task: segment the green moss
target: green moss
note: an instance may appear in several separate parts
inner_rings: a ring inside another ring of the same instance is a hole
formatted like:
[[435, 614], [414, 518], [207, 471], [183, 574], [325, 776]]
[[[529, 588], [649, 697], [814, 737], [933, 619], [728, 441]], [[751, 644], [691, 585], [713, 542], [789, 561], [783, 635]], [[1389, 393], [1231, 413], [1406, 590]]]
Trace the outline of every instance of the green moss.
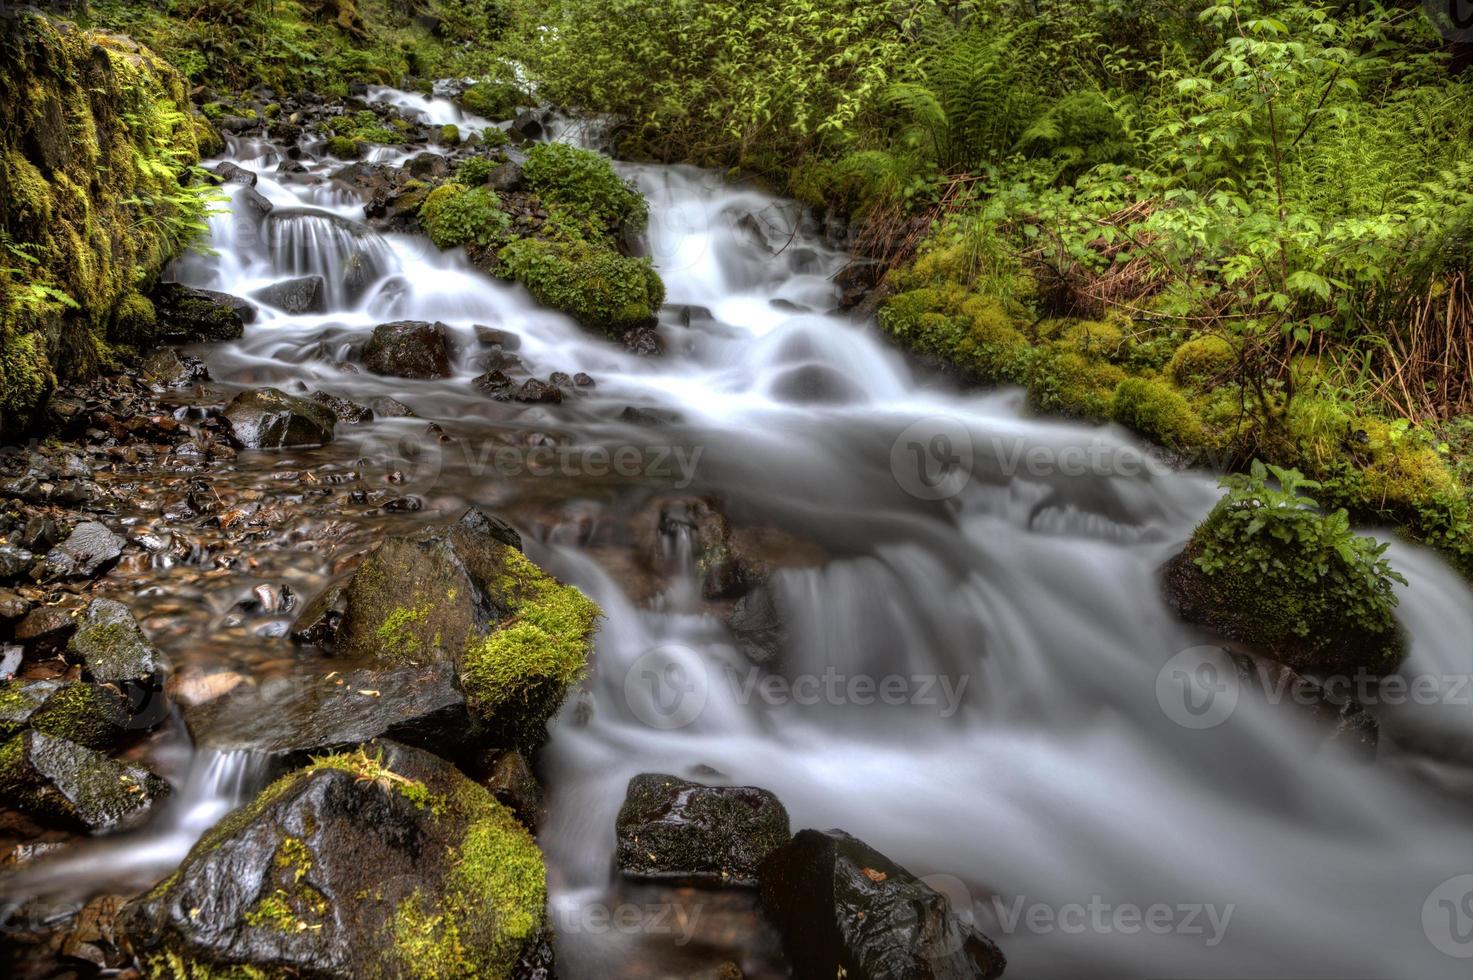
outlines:
[[534, 841], [509, 810], [497, 803], [484, 789], [468, 782], [452, 801], [457, 810], [471, 819], [466, 833], [454, 857], [441, 895], [434, 901], [417, 890], [394, 910], [393, 950], [399, 965], [410, 977], [432, 980], [452, 976], [507, 976], [527, 940], [542, 927], [546, 900], [546, 874], [542, 856]]
[[586, 667], [600, 608], [573, 586], [565, 585], [546, 575], [519, 552], [507, 549], [503, 579], [495, 585], [494, 593], [518, 597], [515, 611], [492, 634], [468, 639], [461, 666], [461, 683], [474, 710], [512, 732], [522, 744], [535, 744], [545, 737], [545, 724], [565, 699], [567, 689], [581, 677]]
[[94, 749], [107, 749], [118, 743], [125, 731], [128, 719], [126, 708], [121, 696], [112, 688], [81, 682], [67, 684], [46, 699], [44, 706], [32, 717], [30, 727], [39, 732], [61, 738]]
[[617, 336], [630, 328], [652, 324], [664, 299], [664, 285], [648, 259], [625, 258], [610, 248], [581, 241], [555, 242], [522, 238], [504, 247], [499, 254], [499, 273], [523, 283], [538, 301], [571, 315], [585, 326]]
[[530, 150], [523, 171], [523, 178], [527, 186], [548, 202], [565, 207], [577, 214], [594, 222], [607, 233], [619, 229], [638, 231], [646, 226], [649, 207], [641, 194], [616, 174], [608, 158], [595, 152], [560, 143], [539, 143]]
[[383, 763], [381, 753], [371, 758], [361, 746], [353, 753], [339, 753], [312, 759], [311, 770], [335, 769], [354, 774], [356, 781], [373, 783], [384, 790], [396, 792], [420, 809], [433, 806], [433, 795], [423, 782], [408, 779], [386, 767]]
[[349, 136], [335, 135], [326, 140], [326, 150], [331, 155], [343, 159], [355, 159], [362, 155], [362, 148], [356, 140]]
[[404, 130], [387, 122], [371, 110], [360, 110], [353, 113], [343, 115], [331, 120], [329, 124], [332, 133], [336, 136], [349, 138], [361, 143], [371, 143], [391, 145], [397, 145], [405, 142]]
[[419, 210], [421, 223], [436, 246], [444, 249], [475, 244], [486, 248], [504, 243], [510, 234], [511, 218], [501, 209], [499, 196], [488, 187], [467, 188], [463, 183], [450, 182], [437, 187], [426, 196]]
[[440, 141], [445, 144], [451, 146], [459, 145], [461, 139], [459, 127], [454, 124], [446, 124], [441, 127], [439, 134]]
[[1168, 375], [1178, 386], [1205, 389], [1232, 377], [1239, 364], [1238, 354], [1232, 343], [1222, 337], [1208, 334], [1191, 338], [1176, 349], [1167, 370]]
[[1110, 412], [1114, 420], [1169, 448], [1188, 449], [1201, 444], [1204, 434], [1200, 420], [1184, 396], [1167, 382], [1154, 378], [1130, 377], [1120, 382], [1115, 391]]

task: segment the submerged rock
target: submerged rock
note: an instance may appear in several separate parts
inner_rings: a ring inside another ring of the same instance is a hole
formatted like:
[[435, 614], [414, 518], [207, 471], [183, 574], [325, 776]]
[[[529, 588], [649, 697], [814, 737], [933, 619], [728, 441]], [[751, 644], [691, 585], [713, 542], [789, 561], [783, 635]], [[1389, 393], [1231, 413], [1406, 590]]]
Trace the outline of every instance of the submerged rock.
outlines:
[[162, 348], [151, 355], [143, 362], [141, 373], [144, 381], [158, 388], [181, 387], [209, 380], [208, 370], [202, 360], [188, 355], [182, 355], [174, 348]]
[[174, 875], [126, 907], [119, 921], [149, 975], [181, 975], [178, 970], [275, 976], [419, 978], [462, 976], [508, 977], [525, 948], [538, 942], [544, 922], [545, 870], [535, 842], [509, 811], [447, 763], [427, 753], [389, 743], [373, 743], [356, 752], [327, 758], [283, 777], [202, 837]]
[[791, 838], [787, 812], [772, 793], [752, 786], [712, 787], [661, 774], [641, 774], [631, 779], [616, 824], [617, 843], [616, 862], [620, 872], [631, 877], [705, 884], [755, 885], [760, 863]]
[[292, 315], [321, 314], [327, 311], [326, 283], [321, 275], [309, 275], [281, 281], [254, 291], [250, 294], [252, 298]]
[[777, 925], [797, 977], [845, 977], [868, 980], [908, 977], [948, 980], [999, 977], [1007, 962], [995, 943], [959, 920], [945, 897], [861, 841], [840, 830], [804, 830], [765, 860], [761, 869], [761, 902], [770, 920]]
[[376, 374], [419, 379], [433, 379], [447, 377], [451, 373], [449, 336], [446, 324], [418, 321], [398, 321], [377, 326], [363, 352], [363, 364]]
[[238, 394], [226, 407], [224, 415], [231, 423], [235, 437], [245, 448], [264, 449], [292, 448], [322, 445], [332, 440], [336, 419], [331, 411], [312, 401], [287, 394], [275, 388], [270, 387]]
[[319, 391], [312, 394], [310, 400], [332, 412], [339, 421], [351, 424], [359, 424], [374, 420], [373, 409], [342, 397]]
[[44, 822], [90, 832], [102, 831], [138, 816], [154, 802], [169, 792], [168, 784], [146, 769], [116, 762], [98, 752], [69, 741], [34, 731], [25, 731], [0, 746], [0, 800]]

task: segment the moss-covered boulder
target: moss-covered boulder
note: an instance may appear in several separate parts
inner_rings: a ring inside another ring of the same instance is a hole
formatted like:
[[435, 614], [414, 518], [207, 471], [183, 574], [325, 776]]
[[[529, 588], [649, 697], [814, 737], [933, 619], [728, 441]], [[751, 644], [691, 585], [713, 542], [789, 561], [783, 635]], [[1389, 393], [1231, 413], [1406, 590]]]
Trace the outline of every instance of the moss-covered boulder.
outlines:
[[193, 288], [167, 282], [157, 287], [146, 301], [151, 303], [152, 315], [145, 329], [135, 327], [131, 335], [135, 340], [152, 339], [169, 343], [220, 342], [241, 338], [246, 325], [255, 321], [256, 309], [246, 300], [220, 292]]
[[150, 977], [359, 978], [503, 977], [510, 975], [524, 947], [536, 943], [545, 920], [545, 868], [534, 840], [506, 808], [449, 764], [428, 753], [389, 743], [374, 743], [350, 753], [326, 757], [275, 782], [250, 803], [205, 834], [173, 875], [124, 909], [119, 922]]
[[114, 600], [99, 598], [92, 601], [78, 620], [77, 630], [67, 642], [66, 655], [69, 660], [81, 665], [84, 677], [95, 683], [109, 686], [123, 694], [130, 729], [145, 730], [159, 725], [169, 716], [169, 701], [163, 689], [164, 665], [161, 653], [144, 635], [126, 606]]
[[989, 938], [960, 921], [946, 897], [882, 854], [841, 830], [801, 830], [790, 843], [771, 854], [761, 868], [761, 904], [768, 918], [779, 928], [796, 976], [865, 978], [922, 977], [932, 980], [991, 980], [1003, 974], [1006, 958]]
[[631, 778], [616, 824], [618, 870], [630, 877], [697, 884], [756, 885], [759, 864], [791, 838], [787, 812], [772, 793], [756, 787], [711, 787], [668, 775], [648, 773]]
[[0, 746], [0, 801], [50, 825], [96, 833], [135, 819], [169, 791], [168, 784], [148, 770], [118, 762], [82, 745], [36, 731], [25, 731]]
[[447, 377], [451, 374], [451, 342], [448, 328], [445, 324], [420, 321], [398, 321], [377, 326], [363, 350], [362, 359], [365, 367], [379, 375], [429, 380]]
[[9, 12], [0, 31], [0, 229], [10, 246], [4, 264], [15, 272], [0, 276], [0, 435], [12, 435], [28, 426], [54, 383], [91, 375], [104, 359], [109, 329], [121, 304], [141, 283], [154, 279], [170, 257], [189, 243], [205, 206], [201, 196], [188, 189], [188, 168], [198, 160], [198, 148], [183, 77], [162, 59], [127, 38], [50, 19], [35, 12]]
[[584, 326], [617, 338], [631, 329], [654, 325], [665, 295], [664, 285], [648, 258], [627, 258], [608, 246], [580, 240], [560, 241], [522, 238], [502, 248], [498, 256], [500, 274], [522, 283], [539, 302], [568, 314]]
[[1394, 616], [1394, 583], [1406, 584], [1383, 557], [1386, 546], [1352, 531], [1346, 511], [1324, 512], [1303, 491], [1320, 487], [1296, 472], [1255, 462], [1250, 474], [1225, 478], [1227, 493], [1164, 571], [1164, 596], [1184, 619], [1207, 627], [1223, 637], [1257, 647], [1297, 671], [1311, 674], [1380, 675], [1393, 671], [1405, 655], [1405, 637]]
[[337, 417], [328, 409], [310, 400], [290, 395], [275, 388], [268, 387], [240, 393], [227, 406], [223, 414], [231, 424], [234, 437], [244, 447], [254, 449], [276, 449], [318, 446], [332, 441]]
[[116, 687], [79, 681], [37, 680], [13, 680], [0, 684], [0, 740], [29, 729], [94, 749], [106, 749], [117, 745], [131, 730], [127, 701]]
[[302, 613], [312, 621], [298, 626], [340, 656], [384, 667], [451, 663], [472, 715], [484, 726], [484, 736], [505, 745], [537, 745], [546, 738], [545, 725], [587, 666], [599, 608], [579, 591], [548, 576], [521, 553], [518, 533], [503, 522], [473, 508], [454, 524], [427, 528], [414, 534], [388, 538], [368, 554], [332, 602], [332, 616], [313, 605]]

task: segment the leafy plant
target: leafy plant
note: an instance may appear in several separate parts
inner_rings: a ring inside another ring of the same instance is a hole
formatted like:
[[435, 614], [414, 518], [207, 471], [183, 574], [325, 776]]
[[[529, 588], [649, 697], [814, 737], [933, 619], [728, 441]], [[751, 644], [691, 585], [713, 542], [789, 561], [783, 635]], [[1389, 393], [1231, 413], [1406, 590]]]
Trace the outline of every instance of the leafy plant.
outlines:
[[547, 202], [565, 206], [600, 223], [606, 232], [619, 228], [637, 231], [645, 226], [648, 216], [648, 203], [633, 186], [618, 176], [607, 157], [592, 151], [561, 143], [539, 143], [529, 151], [523, 170], [523, 178], [528, 188], [536, 192]]
[[437, 247], [444, 249], [473, 244], [489, 247], [504, 243], [510, 233], [511, 219], [500, 207], [500, 198], [488, 187], [468, 188], [462, 184], [453, 182], [442, 185], [427, 195], [420, 209], [420, 217], [425, 230]]

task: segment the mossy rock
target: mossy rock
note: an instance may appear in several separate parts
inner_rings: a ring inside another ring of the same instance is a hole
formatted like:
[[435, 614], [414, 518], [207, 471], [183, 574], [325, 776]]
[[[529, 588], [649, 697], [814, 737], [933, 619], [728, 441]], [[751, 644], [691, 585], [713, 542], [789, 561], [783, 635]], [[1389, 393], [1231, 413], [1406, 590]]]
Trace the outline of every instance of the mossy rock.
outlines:
[[539, 302], [570, 315], [583, 326], [619, 338], [630, 329], [655, 325], [665, 294], [664, 285], [649, 259], [624, 257], [611, 248], [582, 241], [563, 242], [525, 238], [512, 242], [500, 251], [498, 273], [522, 283]]
[[474, 508], [455, 523], [387, 539], [368, 554], [342, 590], [340, 619], [321, 639], [339, 656], [386, 666], [451, 662], [473, 716], [486, 728], [485, 736], [503, 745], [534, 746], [546, 739], [546, 723], [587, 667], [599, 607], [577, 590], [546, 575], [522, 554], [515, 530]]
[[100, 750], [114, 747], [124, 739], [132, 728], [126, 700], [116, 687], [77, 681], [36, 680], [31, 681], [14, 680], [0, 684], [0, 738], [7, 738], [28, 728], [46, 735], [64, 739], [85, 747]]
[[388, 742], [374, 742], [352, 752], [322, 758], [274, 782], [253, 801], [206, 832], [173, 875], [123, 909], [119, 922], [150, 977], [377, 978], [506, 977], [525, 947], [538, 942], [545, 923], [546, 884], [543, 860], [530, 834], [492, 796], [435, 755]]
[[93, 682], [114, 688], [122, 694], [130, 728], [141, 731], [155, 727], [167, 719], [170, 713], [169, 700], [163, 689], [164, 665], [161, 653], [144, 635], [126, 606], [114, 600], [99, 598], [91, 602], [78, 620], [78, 627], [67, 643], [66, 658], [81, 665], [84, 677]]
[[616, 862], [621, 873], [634, 878], [696, 884], [756, 885], [760, 862], [791, 839], [788, 814], [774, 794], [756, 787], [711, 787], [663, 774], [645, 773], [631, 779], [616, 824], [617, 839]]
[[1112, 419], [1168, 448], [1183, 450], [1202, 445], [1205, 435], [1201, 421], [1184, 395], [1168, 382], [1156, 378], [1128, 377], [1121, 381], [1115, 390], [1110, 409]]
[[146, 769], [114, 761], [98, 752], [72, 742], [36, 731], [25, 731], [0, 746], [0, 801], [50, 825], [94, 833], [137, 820], [154, 802], [169, 793], [168, 784]]
[[585, 220], [593, 222], [606, 233], [643, 231], [648, 219], [648, 204], [633, 185], [619, 177], [608, 158], [596, 152], [561, 143], [538, 143], [529, 150], [522, 175], [527, 187], [538, 194], [545, 202], [565, 208]]
[[459, 100], [462, 107], [470, 113], [495, 121], [511, 119], [516, 113], [517, 107], [525, 102], [526, 97], [517, 86], [507, 83], [490, 81], [476, 83], [468, 87], [462, 92]]

